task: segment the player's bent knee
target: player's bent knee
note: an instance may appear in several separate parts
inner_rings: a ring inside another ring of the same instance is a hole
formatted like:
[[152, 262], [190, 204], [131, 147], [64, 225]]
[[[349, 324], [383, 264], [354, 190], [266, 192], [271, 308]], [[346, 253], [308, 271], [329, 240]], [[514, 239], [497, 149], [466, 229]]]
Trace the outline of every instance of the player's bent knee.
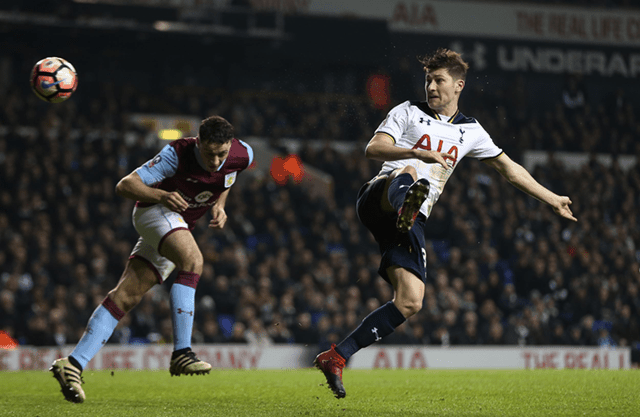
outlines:
[[417, 177], [417, 173], [416, 169], [412, 166], [410, 165], [408, 165], [404, 167], [398, 172], [398, 176], [400, 174], [406, 173], [410, 174], [413, 177], [414, 181]]
[[203, 264], [203, 257], [200, 251], [195, 251], [184, 258], [179, 265], [179, 268], [184, 271], [193, 272], [198, 274], [202, 274]]
[[398, 300], [397, 307], [399, 311], [403, 314], [405, 318], [409, 318], [419, 312], [422, 308], [422, 300]]
[[142, 295], [130, 294], [126, 291], [116, 289], [109, 292], [108, 296], [120, 309], [126, 313], [130, 311], [134, 307], [138, 304], [142, 297]]

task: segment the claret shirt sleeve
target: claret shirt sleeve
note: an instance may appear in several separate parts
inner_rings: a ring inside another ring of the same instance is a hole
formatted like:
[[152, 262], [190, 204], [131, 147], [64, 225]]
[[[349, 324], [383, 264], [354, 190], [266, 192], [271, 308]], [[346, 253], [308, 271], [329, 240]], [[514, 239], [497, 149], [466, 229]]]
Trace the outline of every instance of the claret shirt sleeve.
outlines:
[[174, 148], [167, 144], [155, 157], [136, 169], [136, 171], [145, 185], [151, 186], [161, 182], [166, 178], [172, 177], [176, 173], [178, 166], [178, 157]]

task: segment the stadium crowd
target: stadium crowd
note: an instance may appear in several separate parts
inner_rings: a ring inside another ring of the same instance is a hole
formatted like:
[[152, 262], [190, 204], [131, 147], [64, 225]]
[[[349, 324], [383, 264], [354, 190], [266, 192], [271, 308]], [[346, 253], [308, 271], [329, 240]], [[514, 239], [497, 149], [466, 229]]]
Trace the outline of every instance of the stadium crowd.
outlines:
[[[24, 89], [9, 85], [3, 93], [4, 105], [0, 112], [2, 126], [39, 126], [45, 123], [55, 123], [55, 127], [70, 131], [72, 127], [85, 131], [103, 131], [112, 136], [134, 129], [126, 115], [134, 113], [202, 115], [207, 114], [225, 114], [235, 126], [237, 135], [242, 137], [257, 136], [275, 138], [294, 138], [298, 140], [328, 140], [366, 143], [391, 106], [406, 100], [424, 100], [423, 78], [399, 69], [391, 72], [390, 94], [387, 105], [381, 108], [374, 107], [364, 94], [321, 93], [312, 91], [248, 90], [227, 91], [219, 89], [186, 86], [171, 87], [151, 93], [132, 84], [96, 83], [87, 86], [94, 94], [64, 104], [64, 118], [59, 107], [46, 106], [27, 94]], [[638, 107], [629, 91], [622, 88], [615, 89], [595, 102], [590, 100], [585, 83], [579, 76], [568, 76], [563, 86], [549, 96], [542, 106], [530, 106], [536, 95], [521, 77], [511, 77], [509, 85], [484, 87], [482, 82], [470, 81], [465, 89], [465, 103], [460, 111], [479, 119], [488, 132], [499, 132], [498, 140], [507, 153], [518, 156], [525, 150], [533, 150], [611, 153], [615, 155], [639, 153], [640, 145], [635, 139], [640, 132], [640, 127], [636, 122]]]
[[[374, 240], [356, 218], [354, 203], [358, 188], [377, 173], [380, 164], [364, 159], [363, 148], [387, 110], [373, 108], [363, 97], [254, 93], [189, 94], [177, 91], [165, 103], [129, 87], [106, 86], [100, 97], [78, 106], [73, 100], [51, 107], [13, 87], [4, 92], [0, 120], [0, 327], [23, 344], [39, 346], [73, 344], [79, 339], [92, 312], [116, 282], [137, 236], [130, 222], [132, 202], [114, 195], [116, 181], [155, 155], [159, 145], [145, 131], [131, 124], [125, 116], [129, 112], [172, 112], [201, 115], [220, 114], [234, 123], [238, 137], [300, 138], [304, 144], [300, 155], [305, 163], [325, 171], [335, 179], [333, 195], [318, 196], [292, 182], [280, 187], [268, 176], [255, 175], [232, 190], [227, 205], [228, 223], [223, 231], [209, 230], [203, 220], [194, 232], [206, 262], [198, 288], [194, 341], [198, 343], [301, 343], [325, 349], [358, 324], [363, 316], [391, 298], [391, 287], [376, 275], [379, 255]], [[636, 208], [640, 205], [640, 166], [625, 170], [616, 161], [608, 168], [593, 159], [579, 170], [569, 171], [551, 152], [564, 150], [639, 155], [637, 111], [621, 90], [597, 106], [575, 99], [575, 89], [558, 96], [555, 104], [537, 113], [525, 114], [523, 94], [515, 85], [514, 89], [482, 94], [470, 89], [467, 102], [477, 105], [462, 112], [477, 117], [499, 145], [515, 158], [527, 149], [550, 150], [551, 163], [537, 167], [533, 175], [548, 188], [571, 197], [578, 224], [568, 224], [539, 203], [508, 185], [481, 163], [472, 160], [461, 163], [429, 220], [428, 284], [423, 309], [382, 342], [395, 344], [470, 345], [479, 344], [639, 346], [640, 342], [640, 230]], [[167, 284], [155, 287], [121, 322], [109, 343], [169, 343], [172, 336]], [[328, 138], [355, 141], [354, 151], [339, 152]], [[324, 147], [312, 146], [320, 137]]]

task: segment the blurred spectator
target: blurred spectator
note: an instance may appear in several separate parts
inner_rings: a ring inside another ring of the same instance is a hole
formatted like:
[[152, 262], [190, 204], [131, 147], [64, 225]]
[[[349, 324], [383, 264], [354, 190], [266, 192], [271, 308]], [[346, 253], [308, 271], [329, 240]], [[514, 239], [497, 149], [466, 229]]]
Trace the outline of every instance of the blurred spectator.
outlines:
[[270, 336], [274, 343], [278, 344], [289, 343], [294, 343], [295, 341], [285, 322], [282, 319], [282, 317], [276, 314], [273, 319], [267, 330]]
[[244, 344], [249, 343], [245, 336], [246, 332], [246, 326], [241, 322], [236, 322], [233, 326], [232, 334], [228, 340], [229, 343]]
[[555, 345], [570, 345], [571, 343], [570, 339], [561, 321], [558, 321], [552, 324], [550, 340], [550, 344]]
[[489, 332], [486, 339], [484, 344], [493, 345], [505, 345], [504, 330], [503, 325], [499, 321], [495, 321], [490, 324]]
[[292, 328], [292, 332], [294, 339], [296, 343], [300, 343], [306, 345], [316, 345], [319, 341], [319, 336], [316, 330], [312, 327], [311, 316], [309, 313], [305, 312], [298, 315], [297, 318], [297, 323], [294, 324]]
[[273, 342], [270, 335], [264, 327], [261, 320], [257, 318], [255, 318], [250, 321], [249, 326], [244, 335], [248, 343], [254, 345], [258, 345], [264, 347], [271, 345]]
[[203, 343], [211, 344], [222, 343], [226, 340], [220, 332], [219, 326], [217, 322], [213, 316], [210, 313], [204, 320], [202, 327]]

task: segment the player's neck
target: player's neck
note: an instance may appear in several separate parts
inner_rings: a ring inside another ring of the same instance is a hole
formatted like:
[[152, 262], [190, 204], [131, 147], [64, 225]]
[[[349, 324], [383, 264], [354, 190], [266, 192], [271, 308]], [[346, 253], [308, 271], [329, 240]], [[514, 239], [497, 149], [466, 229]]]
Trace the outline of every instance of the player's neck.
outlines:
[[434, 109], [439, 115], [443, 115], [449, 117], [453, 117], [451, 116], [455, 115], [458, 110], [457, 105], [453, 104], [455, 105], [449, 105], [439, 109]]
[[429, 106], [431, 110], [440, 115], [446, 116], [450, 118], [451, 117], [456, 114], [458, 110], [457, 103], [449, 103], [448, 105], [441, 107], [436, 108]]

